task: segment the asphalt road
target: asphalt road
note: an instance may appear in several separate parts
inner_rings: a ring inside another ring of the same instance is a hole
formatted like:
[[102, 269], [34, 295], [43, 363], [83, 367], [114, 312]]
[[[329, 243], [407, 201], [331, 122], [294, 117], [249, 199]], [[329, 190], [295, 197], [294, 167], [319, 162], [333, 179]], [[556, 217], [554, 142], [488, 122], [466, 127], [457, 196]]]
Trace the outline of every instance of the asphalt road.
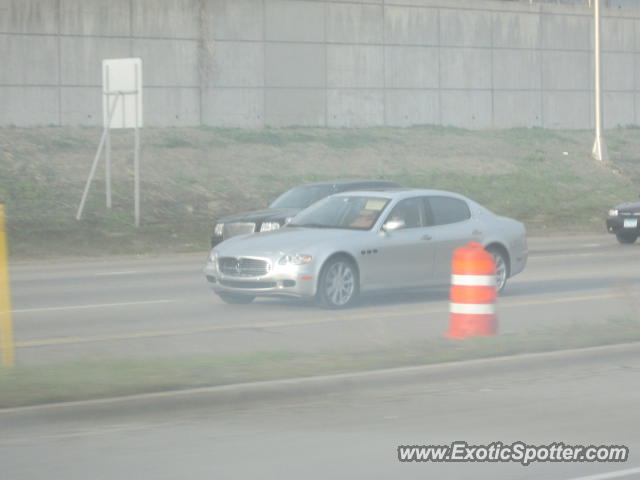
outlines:
[[[18, 364], [46, 363], [91, 358], [130, 356], [163, 356], [284, 350], [314, 351], [332, 349], [357, 349], [443, 335], [448, 326], [448, 295], [446, 290], [377, 296], [366, 300], [358, 307], [343, 311], [325, 311], [310, 304], [288, 299], [260, 299], [250, 305], [226, 305], [210, 291], [201, 271], [206, 257], [205, 253], [146, 259], [119, 259], [15, 264], [11, 266], [12, 303]], [[529, 240], [530, 260], [525, 271], [510, 281], [498, 304], [500, 332], [510, 332], [569, 322], [576, 323], [601, 320], [609, 317], [637, 315], [640, 309], [640, 245], [619, 246], [611, 235], [592, 237], [534, 238]]]
[[[137, 478], [141, 480], [188, 479], [435, 479], [512, 480], [516, 479], [595, 480], [640, 478], [638, 426], [640, 422], [640, 357], [636, 348], [617, 355], [609, 349], [581, 358], [559, 356], [553, 362], [547, 359], [501, 360], [483, 368], [467, 365], [445, 373], [436, 367], [436, 374], [404, 384], [372, 384], [362, 389], [341, 389], [310, 395], [303, 392], [289, 396], [259, 397], [223, 404], [213, 402], [187, 408], [179, 397], [164, 399], [160, 409], [150, 398], [147, 408], [128, 408], [126, 404], [36, 409], [0, 413], [0, 478], [27, 480], [47, 478], [68, 480]], [[567, 445], [625, 445], [630, 448], [630, 459], [625, 463], [537, 463], [526, 467], [516, 463], [400, 463], [397, 458], [398, 445], [442, 445], [461, 440], [476, 445], [500, 441], [507, 445], [518, 440], [535, 446], [561, 442]]]

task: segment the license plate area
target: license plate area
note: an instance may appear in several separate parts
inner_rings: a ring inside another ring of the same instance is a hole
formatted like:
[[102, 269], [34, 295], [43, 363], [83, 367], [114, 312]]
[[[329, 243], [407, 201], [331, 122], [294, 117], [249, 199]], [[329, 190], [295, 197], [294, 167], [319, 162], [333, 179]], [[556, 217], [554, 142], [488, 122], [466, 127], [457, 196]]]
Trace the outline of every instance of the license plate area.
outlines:
[[638, 219], [634, 218], [632, 219], [624, 219], [623, 228], [637, 228], [638, 224]]

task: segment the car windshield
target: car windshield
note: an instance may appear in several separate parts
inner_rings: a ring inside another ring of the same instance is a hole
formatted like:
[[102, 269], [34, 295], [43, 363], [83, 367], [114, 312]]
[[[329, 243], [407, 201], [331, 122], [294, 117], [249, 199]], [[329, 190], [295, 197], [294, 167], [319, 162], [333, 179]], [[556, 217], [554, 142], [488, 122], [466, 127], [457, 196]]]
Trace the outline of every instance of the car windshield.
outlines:
[[276, 199], [270, 206], [270, 208], [294, 208], [303, 209], [335, 192], [332, 185], [307, 185], [294, 188], [286, 192]]
[[293, 227], [328, 228], [367, 230], [371, 229], [388, 203], [388, 199], [384, 198], [363, 196], [334, 196], [321, 201], [305, 210], [295, 217], [289, 225]]

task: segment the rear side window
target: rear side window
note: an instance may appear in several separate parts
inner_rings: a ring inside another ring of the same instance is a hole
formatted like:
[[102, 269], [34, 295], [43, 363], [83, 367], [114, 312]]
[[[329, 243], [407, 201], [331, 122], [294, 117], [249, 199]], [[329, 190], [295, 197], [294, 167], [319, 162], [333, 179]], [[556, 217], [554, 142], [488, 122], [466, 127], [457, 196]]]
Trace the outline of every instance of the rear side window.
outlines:
[[463, 221], [469, 219], [471, 215], [467, 203], [462, 200], [456, 198], [441, 196], [433, 196], [427, 198], [427, 202], [430, 208], [432, 216], [432, 225], [444, 225]]

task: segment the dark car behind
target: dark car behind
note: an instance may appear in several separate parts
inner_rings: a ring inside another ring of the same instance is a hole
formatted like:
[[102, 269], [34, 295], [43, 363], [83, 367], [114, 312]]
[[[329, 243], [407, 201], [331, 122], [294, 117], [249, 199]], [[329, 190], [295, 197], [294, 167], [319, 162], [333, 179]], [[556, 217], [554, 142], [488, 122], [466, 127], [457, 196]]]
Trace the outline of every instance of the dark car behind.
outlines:
[[617, 239], [620, 243], [627, 244], [634, 243], [640, 234], [640, 201], [619, 205], [609, 210], [606, 222], [607, 230], [611, 233], [615, 234]]
[[278, 229], [299, 212], [314, 203], [332, 194], [348, 191], [363, 190], [378, 190], [404, 188], [399, 184], [394, 182], [381, 180], [353, 180], [349, 181], [322, 182], [305, 184], [291, 189], [281, 195], [271, 203], [268, 208], [220, 218], [215, 222], [211, 243], [214, 246], [226, 239], [239, 235]]

